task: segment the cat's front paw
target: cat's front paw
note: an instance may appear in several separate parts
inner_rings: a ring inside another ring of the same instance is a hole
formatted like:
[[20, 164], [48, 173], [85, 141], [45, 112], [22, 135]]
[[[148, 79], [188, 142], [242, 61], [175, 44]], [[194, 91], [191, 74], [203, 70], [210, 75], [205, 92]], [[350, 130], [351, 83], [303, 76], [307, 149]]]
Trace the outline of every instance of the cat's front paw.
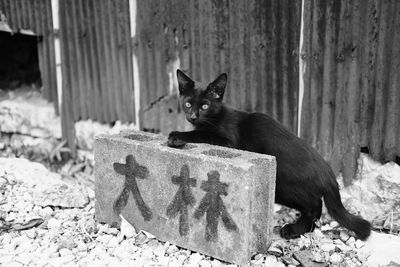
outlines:
[[181, 139], [180, 136], [181, 133], [176, 131], [174, 131], [170, 133], [168, 137], [168, 143], [167, 141], [168, 146], [178, 148], [182, 147], [187, 143]]

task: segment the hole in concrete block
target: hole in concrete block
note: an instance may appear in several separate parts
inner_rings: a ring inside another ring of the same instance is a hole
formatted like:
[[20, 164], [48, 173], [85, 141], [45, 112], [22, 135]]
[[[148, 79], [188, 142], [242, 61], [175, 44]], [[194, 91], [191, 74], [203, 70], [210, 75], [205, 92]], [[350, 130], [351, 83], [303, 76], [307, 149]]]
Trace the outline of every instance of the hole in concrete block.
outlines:
[[125, 138], [138, 141], [151, 141], [155, 139], [153, 138], [145, 135], [135, 134], [131, 134], [123, 136]]
[[265, 159], [259, 158], [254, 158], [256, 159], [251, 159], [250, 162], [256, 165], [261, 165], [265, 164], [266, 160], [265, 162]]
[[240, 156], [240, 154], [236, 153], [234, 153], [227, 151], [215, 149], [210, 149], [212, 150], [203, 151], [202, 154], [206, 155], [215, 156], [223, 158], [234, 158]]
[[[177, 148], [173, 147], [171, 147], [169, 148], [178, 149], [189, 150], [197, 147], [196, 145], [190, 144], [186, 144], [182, 147]], [[164, 143], [160, 145], [165, 146], [169, 147], [167, 144], [167, 142]]]

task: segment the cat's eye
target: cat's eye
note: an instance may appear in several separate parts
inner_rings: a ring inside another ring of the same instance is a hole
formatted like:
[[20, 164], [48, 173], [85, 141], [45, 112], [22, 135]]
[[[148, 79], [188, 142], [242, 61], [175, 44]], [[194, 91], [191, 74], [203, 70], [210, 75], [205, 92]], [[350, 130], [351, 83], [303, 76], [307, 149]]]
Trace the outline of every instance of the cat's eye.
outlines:
[[209, 108], [209, 105], [205, 104], [203, 104], [202, 107], [203, 110], [205, 110]]
[[190, 108], [192, 105], [188, 102], [186, 102], [185, 105], [185, 107]]

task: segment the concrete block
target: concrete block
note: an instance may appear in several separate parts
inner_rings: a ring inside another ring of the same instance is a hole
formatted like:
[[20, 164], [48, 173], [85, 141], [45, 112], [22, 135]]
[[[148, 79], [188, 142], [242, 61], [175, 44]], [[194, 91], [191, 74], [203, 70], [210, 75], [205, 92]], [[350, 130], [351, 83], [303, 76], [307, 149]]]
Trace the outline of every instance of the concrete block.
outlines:
[[120, 222], [119, 214], [123, 215], [137, 230], [144, 230], [154, 235], [161, 240], [226, 261], [238, 264], [246, 264], [256, 252], [266, 252], [271, 240], [272, 234], [276, 163], [275, 158], [271, 156], [204, 144], [188, 144], [182, 149], [171, 148], [166, 145], [166, 137], [137, 131], [108, 136], [98, 136], [95, 141], [95, 172], [96, 220], [117, 226]]

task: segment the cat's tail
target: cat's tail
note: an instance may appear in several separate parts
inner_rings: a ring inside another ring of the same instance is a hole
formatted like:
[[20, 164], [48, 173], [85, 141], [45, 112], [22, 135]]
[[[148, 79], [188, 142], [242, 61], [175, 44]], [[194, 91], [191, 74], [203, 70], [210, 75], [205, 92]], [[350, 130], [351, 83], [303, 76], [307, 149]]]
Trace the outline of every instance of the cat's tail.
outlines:
[[349, 213], [343, 205], [340, 195], [338, 186], [335, 179], [335, 182], [329, 189], [325, 190], [324, 199], [325, 204], [330, 215], [341, 225], [345, 227], [350, 230], [354, 231], [357, 237], [362, 240], [366, 240], [369, 236], [371, 231], [371, 224], [366, 220], [358, 216]]

